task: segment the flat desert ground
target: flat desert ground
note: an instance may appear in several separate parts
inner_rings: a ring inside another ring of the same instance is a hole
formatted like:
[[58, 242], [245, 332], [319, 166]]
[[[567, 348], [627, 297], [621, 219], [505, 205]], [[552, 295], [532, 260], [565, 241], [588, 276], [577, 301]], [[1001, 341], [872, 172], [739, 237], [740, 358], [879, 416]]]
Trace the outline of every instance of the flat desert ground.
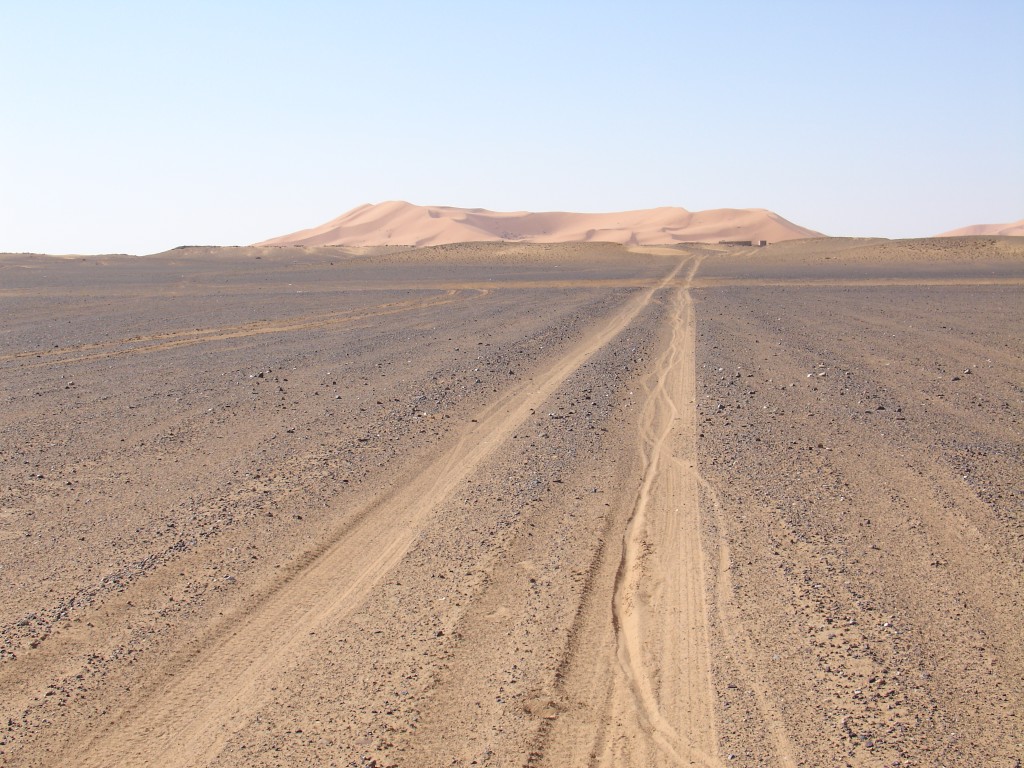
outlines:
[[757, 247], [487, 244], [410, 249], [184, 248], [150, 258], [0, 256], [0, 762], [13, 766], [1019, 766], [1024, 754], [1024, 239], [983, 237], [909, 241], [817, 239]]

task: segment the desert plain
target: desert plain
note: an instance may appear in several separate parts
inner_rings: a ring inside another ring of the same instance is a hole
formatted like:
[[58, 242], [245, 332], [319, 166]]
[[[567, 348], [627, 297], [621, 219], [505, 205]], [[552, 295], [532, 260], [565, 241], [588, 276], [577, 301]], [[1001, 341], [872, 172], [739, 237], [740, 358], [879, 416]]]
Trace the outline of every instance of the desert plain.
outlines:
[[800, 239], [768, 246], [476, 243], [415, 248], [305, 247], [183, 248], [150, 257], [0, 257], [0, 764], [23, 766], [1017, 766], [1024, 754], [1024, 237], [957, 237], [925, 240]]

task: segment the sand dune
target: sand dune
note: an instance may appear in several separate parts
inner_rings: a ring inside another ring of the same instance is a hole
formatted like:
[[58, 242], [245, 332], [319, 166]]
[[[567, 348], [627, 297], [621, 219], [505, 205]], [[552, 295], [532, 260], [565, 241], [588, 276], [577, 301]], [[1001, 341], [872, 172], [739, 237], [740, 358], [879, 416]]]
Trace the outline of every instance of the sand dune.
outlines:
[[1024, 218], [1015, 222], [999, 224], [977, 224], [956, 229], [936, 235], [936, 237], [984, 236], [1024, 236]]
[[545, 243], [589, 241], [642, 245], [652, 245], [685, 242], [717, 242], [721, 240], [766, 240], [770, 242], [821, 236], [816, 232], [799, 226], [770, 211], [762, 209], [721, 209], [693, 212], [675, 206], [613, 213], [531, 212], [501, 212], [440, 206], [419, 206], [398, 200], [360, 206], [320, 226], [270, 239], [257, 245], [340, 245], [347, 246], [410, 245], [419, 246], [501, 240]]

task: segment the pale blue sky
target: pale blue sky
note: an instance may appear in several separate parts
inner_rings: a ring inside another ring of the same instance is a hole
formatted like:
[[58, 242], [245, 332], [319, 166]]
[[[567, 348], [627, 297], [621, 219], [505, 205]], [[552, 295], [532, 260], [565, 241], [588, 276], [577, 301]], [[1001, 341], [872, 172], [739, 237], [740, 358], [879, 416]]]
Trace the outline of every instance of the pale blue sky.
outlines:
[[0, 2], [0, 251], [150, 253], [182, 244], [244, 244], [321, 223], [359, 204], [390, 199], [495, 209], [606, 211], [675, 205], [697, 210], [719, 207], [766, 207], [804, 226], [835, 235], [919, 237], [967, 224], [1012, 221], [1024, 216], [1024, 2], [594, 2], [60, 2]]

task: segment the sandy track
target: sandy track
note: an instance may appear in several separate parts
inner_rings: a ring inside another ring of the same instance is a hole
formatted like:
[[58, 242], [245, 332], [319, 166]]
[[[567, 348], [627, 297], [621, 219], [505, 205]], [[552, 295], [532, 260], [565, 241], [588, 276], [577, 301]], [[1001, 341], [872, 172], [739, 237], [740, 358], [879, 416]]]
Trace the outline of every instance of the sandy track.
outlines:
[[[231, 734], [231, 722], [258, 703], [253, 699], [284, 659], [294, 659], [305, 637], [327, 620], [354, 609], [407, 552], [425, 518], [537, 407], [577, 368], [624, 329], [653, 296], [657, 286], [631, 300], [555, 366], [502, 396], [477, 416], [453, 449], [403, 481], [398, 492], [373, 503], [297, 572], [280, 585], [240, 623], [222, 627], [187, 652], [191, 661], [168, 664], [170, 679], [156, 696], [123, 704], [124, 709], [105, 730], [98, 733], [63, 758], [85, 766], [128, 764], [194, 765], [208, 763]], [[660, 284], [668, 283], [679, 270], [677, 266]]]
[[[57, 365], [94, 361], [119, 356], [159, 352], [206, 343], [230, 341], [269, 334], [283, 334], [322, 329], [330, 329], [345, 325], [355, 325], [400, 313], [440, 307], [475, 296], [486, 295], [487, 289], [481, 288], [465, 291], [450, 288], [441, 295], [397, 302], [388, 302], [372, 307], [283, 320], [265, 321], [215, 328], [171, 331], [158, 334], [135, 336], [123, 339], [34, 352], [23, 352], [0, 356], [0, 362], [32, 359], [28, 366]], [[35, 358], [44, 358], [36, 363]]]
[[[751, 636], [745, 628], [736, 604], [735, 590], [732, 580], [733, 556], [727, 536], [716, 536], [711, 547], [717, 549], [715, 605], [715, 617], [721, 643], [715, 650], [715, 656], [728, 658], [748, 687], [754, 699], [754, 711], [758, 717], [760, 727], [770, 738], [761, 744], [761, 749], [781, 766], [797, 766], [799, 752], [793, 743], [786, 724], [780, 712], [778, 701], [761, 681], [755, 667], [757, 657]], [[726, 513], [715, 487], [701, 475], [699, 482], [701, 497], [701, 507], [716, 533], [724, 531], [727, 525], [723, 518]]]
[[[337, 252], [157, 258], [105, 264], [35, 258], [36, 270], [10, 270], [12, 311], [3, 333], [4, 410], [0, 413], [0, 570], [0, 761], [13, 766], [98, 765], [255, 766], [1012, 765], [1021, 750], [1021, 585], [1019, 285], [1024, 277], [1009, 241], [920, 245], [875, 243], [850, 264], [831, 243], [766, 249], [465, 246], [343, 260]], [[107, 283], [127, 288], [123, 307], [106, 299]], [[915, 257], [916, 248], [943, 255], [941, 264]]]
[[601, 567], [595, 567], [593, 585], [562, 666], [565, 699], [579, 702], [575, 710], [544, 727], [534, 752], [535, 762], [550, 765], [720, 765], [714, 719], [714, 690], [710, 674], [705, 578], [699, 503], [700, 478], [695, 453], [696, 426], [694, 418], [694, 322], [689, 287], [699, 266], [699, 257], [690, 263], [684, 279], [661, 297], [664, 305], [661, 348], [641, 382], [641, 410], [634, 426], [641, 476], [625, 517], [618, 521], [622, 534], [617, 546], [603, 552], [607, 582], [602, 580]]
[[[704, 558], [701, 546], [693, 410], [693, 314], [687, 286], [700, 262], [694, 263], [684, 287], [673, 291], [670, 302], [671, 333], [668, 345], [645, 383], [646, 401], [640, 425], [644, 463], [643, 480], [625, 532], [612, 603], [612, 619], [616, 632], [616, 654], [624, 686], [632, 695], [611, 694], [612, 711], [606, 716], [602, 763], [609, 765], [695, 764], [718, 765], [704, 595]], [[636, 720], [640, 727], [632, 734], [615, 733], [619, 724]]]

